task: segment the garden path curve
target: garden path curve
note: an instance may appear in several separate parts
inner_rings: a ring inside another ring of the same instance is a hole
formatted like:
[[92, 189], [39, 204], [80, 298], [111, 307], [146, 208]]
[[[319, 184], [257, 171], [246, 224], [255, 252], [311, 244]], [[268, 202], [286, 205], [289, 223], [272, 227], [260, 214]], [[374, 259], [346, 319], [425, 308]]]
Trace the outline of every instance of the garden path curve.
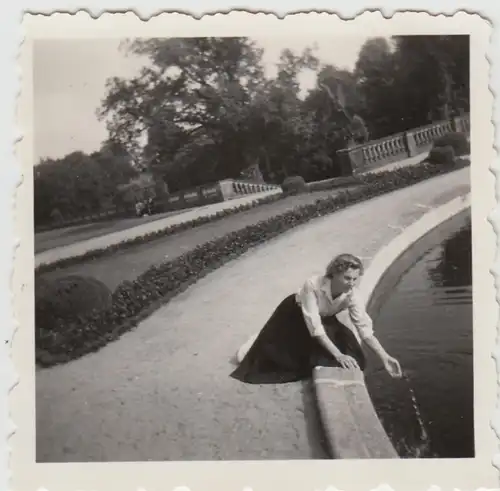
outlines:
[[38, 371], [36, 385], [37, 429], [37, 461], [65, 461], [306, 459], [326, 457], [320, 445], [311, 389], [309, 383], [295, 383], [278, 386], [255, 386], [242, 384], [228, 376], [232, 370], [231, 357], [248, 336], [261, 327], [276, 305], [284, 296], [295, 290], [306, 277], [321, 271], [333, 255], [343, 251], [359, 254], [367, 260], [399, 233], [398, 228], [411, 224], [430, 208], [470, 192], [469, 167], [353, 206], [294, 229], [259, 247], [205, 277], [144, 321], [134, 330], [95, 353], [65, 365]]

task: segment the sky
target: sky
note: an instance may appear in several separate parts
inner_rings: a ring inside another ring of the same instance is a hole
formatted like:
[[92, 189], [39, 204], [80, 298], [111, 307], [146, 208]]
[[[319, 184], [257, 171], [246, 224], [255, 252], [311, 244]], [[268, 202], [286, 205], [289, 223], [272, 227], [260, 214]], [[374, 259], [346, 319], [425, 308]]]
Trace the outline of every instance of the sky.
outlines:
[[[35, 45], [33, 56], [35, 164], [42, 158], [58, 158], [77, 150], [89, 153], [99, 149], [102, 141], [107, 138], [105, 123], [97, 120], [96, 111], [106, 93], [106, 80], [111, 77], [133, 78], [147, 61], [143, 58], [128, 55], [119, 49], [120, 39], [104, 39], [76, 40], [38, 40]], [[294, 38], [251, 38], [264, 49], [263, 62], [267, 73], [271, 75], [275, 72], [275, 65], [282, 50], [288, 48], [298, 54], [306, 47], [316, 43], [318, 48], [316, 54], [322, 63], [332, 64], [340, 68], [353, 69], [360, 49], [367, 38], [363, 37], [316, 39], [308, 39], [298, 36]], [[315, 80], [313, 73], [304, 73], [301, 78], [302, 88], [306, 89], [314, 86]]]

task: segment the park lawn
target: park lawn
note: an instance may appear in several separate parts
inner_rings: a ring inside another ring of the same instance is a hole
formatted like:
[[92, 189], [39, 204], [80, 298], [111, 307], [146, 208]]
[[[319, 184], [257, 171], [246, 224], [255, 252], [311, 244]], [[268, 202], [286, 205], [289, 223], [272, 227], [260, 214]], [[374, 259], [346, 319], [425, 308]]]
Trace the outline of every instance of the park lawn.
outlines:
[[189, 209], [182, 209], [184, 210], [171, 211], [154, 215], [141, 217], [118, 218], [97, 222], [41, 232], [35, 234], [35, 253], [40, 253], [53, 248], [65, 246], [78, 242], [116, 232], [175, 215], [191, 210]]
[[287, 197], [272, 203], [264, 204], [243, 212], [238, 213], [191, 229], [125, 248], [117, 251], [110, 255], [91, 260], [84, 261], [78, 264], [39, 274], [36, 276], [46, 279], [50, 279], [70, 275], [84, 275], [93, 277], [101, 281], [114, 291], [118, 285], [127, 280], [132, 281], [152, 266], [167, 260], [172, 260], [199, 245], [243, 228], [284, 213], [298, 206], [311, 204], [318, 200], [333, 196], [347, 189], [353, 189], [357, 186], [346, 187], [346, 188], [308, 193]]

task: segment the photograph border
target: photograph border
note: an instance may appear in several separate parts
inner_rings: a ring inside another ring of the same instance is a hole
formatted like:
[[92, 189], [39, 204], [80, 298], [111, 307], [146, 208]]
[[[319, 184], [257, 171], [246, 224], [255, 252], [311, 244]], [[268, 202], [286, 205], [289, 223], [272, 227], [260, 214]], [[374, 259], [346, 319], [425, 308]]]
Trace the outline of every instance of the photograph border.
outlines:
[[[251, 14], [244, 12], [206, 16], [199, 20], [184, 14], [161, 14], [144, 23], [134, 14], [104, 14], [96, 19], [81, 11], [76, 15], [26, 16], [23, 25], [26, 37], [21, 49], [22, 89], [18, 107], [18, 126], [22, 128], [23, 138], [17, 149], [23, 175], [22, 184], [17, 188], [15, 233], [21, 240], [15, 257], [13, 278], [14, 312], [20, 327], [15, 335], [12, 349], [14, 366], [21, 379], [10, 395], [11, 416], [17, 430], [10, 440], [12, 489], [34, 489], [42, 486], [51, 491], [70, 488], [101, 489], [116, 487], [122, 490], [143, 488], [149, 491], [157, 488], [168, 489], [183, 485], [191, 489], [242, 489], [249, 486], [256, 490], [295, 489], [324, 489], [333, 484], [339, 489], [364, 490], [386, 484], [395, 489], [413, 490], [438, 486], [442, 489], [495, 487], [498, 475], [491, 462], [497, 445], [490, 423], [496, 400], [495, 383], [496, 372], [491, 353], [496, 334], [497, 309], [493, 277], [490, 270], [495, 260], [495, 236], [488, 218], [496, 205], [494, 175], [488, 171], [495, 158], [493, 145], [494, 127], [492, 121], [493, 95], [489, 89], [489, 64], [486, 58], [492, 26], [477, 14], [458, 13], [453, 16], [429, 16], [427, 12], [398, 13], [386, 20], [379, 12], [366, 12], [347, 22], [332, 14], [293, 14], [281, 20], [272, 14]], [[473, 248], [474, 359], [476, 442], [476, 459], [434, 459], [386, 461], [333, 461], [163, 462], [56, 464], [34, 464], [34, 360], [26, 356], [27, 345], [33, 353], [33, 272], [34, 268], [32, 163], [33, 159], [33, 106], [31, 52], [33, 40], [43, 37], [63, 39], [67, 37], [80, 38], [117, 37], [119, 31], [130, 37], [143, 36], [154, 37], [165, 30], [166, 22], [171, 37], [219, 35], [245, 35], [264, 30], [274, 36], [310, 31], [317, 36], [331, 28], [340, 37], [361, 29], [375, 36], [382, 33], [471, 34], [471, 162], [482, 163], [471, 167], [472, 220], [474, 229]], [[491, 387], [478, 383], [478, 379], [492, 381]], [[415, 476], [409, 484], [408, 477], [413, 470]], [[359, 476], [359, 482], [353, 482], [352, 476]]]

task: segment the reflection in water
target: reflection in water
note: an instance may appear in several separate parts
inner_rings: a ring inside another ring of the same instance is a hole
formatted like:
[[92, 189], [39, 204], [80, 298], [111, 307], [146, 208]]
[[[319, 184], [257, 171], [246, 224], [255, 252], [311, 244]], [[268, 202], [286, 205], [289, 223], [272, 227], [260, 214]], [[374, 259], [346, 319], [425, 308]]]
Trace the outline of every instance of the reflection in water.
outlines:
[[402, 457], [428, 457], [461, 458], [474, 456], [472, 324], [472, 263], [470, 214], [457, 223], [447, 224], [440, 233], [440, 244], [430, 250], [407, 271], [383, 305], [375, 321], [375, 328], [379, 337], [389, 352], [399, 359], [408, 378], [393, 380], [388, 377], [375, 359], [370, 359], [370, 368], [366, 375], [367, 385], [380, 418]]
[[472, 238], [470, 217], [468, 217], [466, 223], [462, 228], [447, 239], [442, 246], [435, 266], [428, 269], [429, 277], [437, 288], [442, 287], [466, 287], [464, 291], [468, 289], [472, 283], [472, 251], [471, 242]]

